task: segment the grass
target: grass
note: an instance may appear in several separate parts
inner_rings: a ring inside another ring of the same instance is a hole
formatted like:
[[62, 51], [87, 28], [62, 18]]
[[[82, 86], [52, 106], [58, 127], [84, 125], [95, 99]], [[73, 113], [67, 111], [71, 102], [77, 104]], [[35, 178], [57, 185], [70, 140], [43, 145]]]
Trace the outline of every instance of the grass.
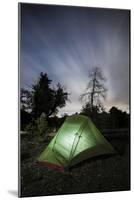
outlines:
[[26, 136], [22, 136], [21, 141], [21, 175], [20, 179], [21, 187], [21, 196], [23, 197], [51, 195], [70, 194], [74, 194], [96, 192], [102, 192], [115, 191], [130, 190], [130, 179], [129, 174], [130, 176], [129, 165], [129, 142], [128, 138], [122, 138], [110, 139], [109, 141], [116, 150], [118, 154], [110, 156], [101, 156], [94, 158], [86, 160], [71, 168], [69, 172], [62, 173], [53, 169], [50, 169], [46, 167], [40, 167], [35, 165], [36, 159], [40, 153], [48, 143], [49, 141], [40, 141], [35, 138], [30, 138]]

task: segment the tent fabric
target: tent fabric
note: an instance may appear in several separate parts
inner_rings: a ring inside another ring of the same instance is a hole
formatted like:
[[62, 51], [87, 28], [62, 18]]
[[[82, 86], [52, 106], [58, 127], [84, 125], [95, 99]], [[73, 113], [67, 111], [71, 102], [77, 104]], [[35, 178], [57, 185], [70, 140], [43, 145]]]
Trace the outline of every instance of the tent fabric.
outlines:
[[49, 144], [41, 154], [38, 158], [38, 161], [42, 163], [43, 162], [50, 163], [50, 165], [59, 166], [59, 167], [68, 168], [86, 159], [96, 156], [106, 154], [110, 154], [115, 153], [114, 149], [95, 126], [92, 121], [88, 117], [81, 115], [74, 115], [67, 117], [65, 121]]

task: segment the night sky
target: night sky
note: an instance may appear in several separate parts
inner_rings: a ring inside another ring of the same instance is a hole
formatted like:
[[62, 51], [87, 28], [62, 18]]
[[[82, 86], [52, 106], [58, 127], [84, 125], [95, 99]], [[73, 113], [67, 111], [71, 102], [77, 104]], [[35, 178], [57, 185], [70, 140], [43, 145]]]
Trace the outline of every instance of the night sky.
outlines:
[[102, 9], [95, 8], [54, 6], [33, 4], [21, 4], [21, 27], [20, 31], [21, 35], [20, 50], [20, 86], [25, 88], [35, 82], [39, 76], [40, 72], [47, 73], [49, 78], [53, 81], [53, 85], [55, 85], [59, 82], [66, 87], [67, 91], [71, 93], [70, 98], [71, 102], [67, 103], [66, 107], [60, 109], [60, 114], [66, 113], [70, 114], [81, 111], [82, 104], [79, 100], [79, 96], [84, 92], [88, 82], [88, 71], [95, 66], [99, 66], [107, 79], [106, 86], [108, 90], [107, 98], [104, 104], [107, 111], [112, 106], [116, 106], [121, 109], [128, 111], [129, 107], [129, 10], [124, 10]]

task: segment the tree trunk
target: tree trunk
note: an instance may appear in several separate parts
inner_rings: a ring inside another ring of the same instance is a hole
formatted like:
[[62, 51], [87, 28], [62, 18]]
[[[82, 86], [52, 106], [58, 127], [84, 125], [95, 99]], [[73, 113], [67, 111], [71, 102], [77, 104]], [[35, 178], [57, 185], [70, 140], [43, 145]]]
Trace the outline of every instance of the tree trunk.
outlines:
[[95, 72], [93, 80], [93, 84], [91, 96], [91, 111], [93, 111], [94, 101], [95, 87], [96, 76], [96, 72]]

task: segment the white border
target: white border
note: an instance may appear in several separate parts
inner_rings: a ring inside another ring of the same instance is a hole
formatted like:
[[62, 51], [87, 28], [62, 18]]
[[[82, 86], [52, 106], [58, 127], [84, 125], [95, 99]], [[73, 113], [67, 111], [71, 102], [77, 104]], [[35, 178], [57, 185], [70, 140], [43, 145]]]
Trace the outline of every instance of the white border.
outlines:
[[[5, 200], [16, 199], [18, 184], [17, 176], [18, 170], [18, 138], [17, 134], [18, 124], [18, 107], [17, 109], [18, 101], [18, 50], [18, 7], [17, 3], [20, 1], [16, 0], [2, 0], [0, 7], [0, 46], [1, 50], [0, 57], [0, 76], [1, 74], [0, 81], [0, 162], [0, 199]], [[133, 0], [82, 0], [40, 0], [42, 1], [34, 0], [28, 0], [29, 3], [41, 3], [69, 5], [73, 5], [94, 7], [117, 8], [131, 9], [131, 21], [133, 21], [134, 15], [134, 11]], [[129, 199], [133, 199], [134, 184], [133, 177], [134, 174], [132, 170], [132, 191], [122, 192], [93, 193], [76, 195], [71, 195], [43, 197], [33, 197], [36, 199], [44, 198], [47, 199], [62, 199], [66, 200], [69, 199], [73, 200], [80, 199], [88, 199], [90, 198], [95, 200], [120, 199], [124, 200]], [[133, 24], [131, 22], [131, 27], [132, 31], [131, 33], [132, 51], [131, 55], [134, 55], [133, 49], [134, 45], [134, 40], [133, 36], [134, 32], [133, 28]], [[133, 112], [134, 105], [133, 92], [132, 90], [131, 97], [132, 97], [131, 114], [133, 119]], [[133, 90], [133, 67], [131, 67], [131, 77], [132, 83], [131, 87]], [[133, 132], [131, 130], [131, 141], [134, 141]], [[134, 168], [134, 159], [131, 160], [132, 168]], [[133, 156], [133, 150], [134, 146], [132, 142], [131, 148], [132, 147], [131, 151]], [[133, 60], [132, 58], [131, 66], [133, 66]], [[134, 131], [134, 126], [132, 123], [132, 129]], [[34, 199], [32, 198], [24, 198], [27, 199]], [[27, 2], [22, 0], [21, 2]]]

